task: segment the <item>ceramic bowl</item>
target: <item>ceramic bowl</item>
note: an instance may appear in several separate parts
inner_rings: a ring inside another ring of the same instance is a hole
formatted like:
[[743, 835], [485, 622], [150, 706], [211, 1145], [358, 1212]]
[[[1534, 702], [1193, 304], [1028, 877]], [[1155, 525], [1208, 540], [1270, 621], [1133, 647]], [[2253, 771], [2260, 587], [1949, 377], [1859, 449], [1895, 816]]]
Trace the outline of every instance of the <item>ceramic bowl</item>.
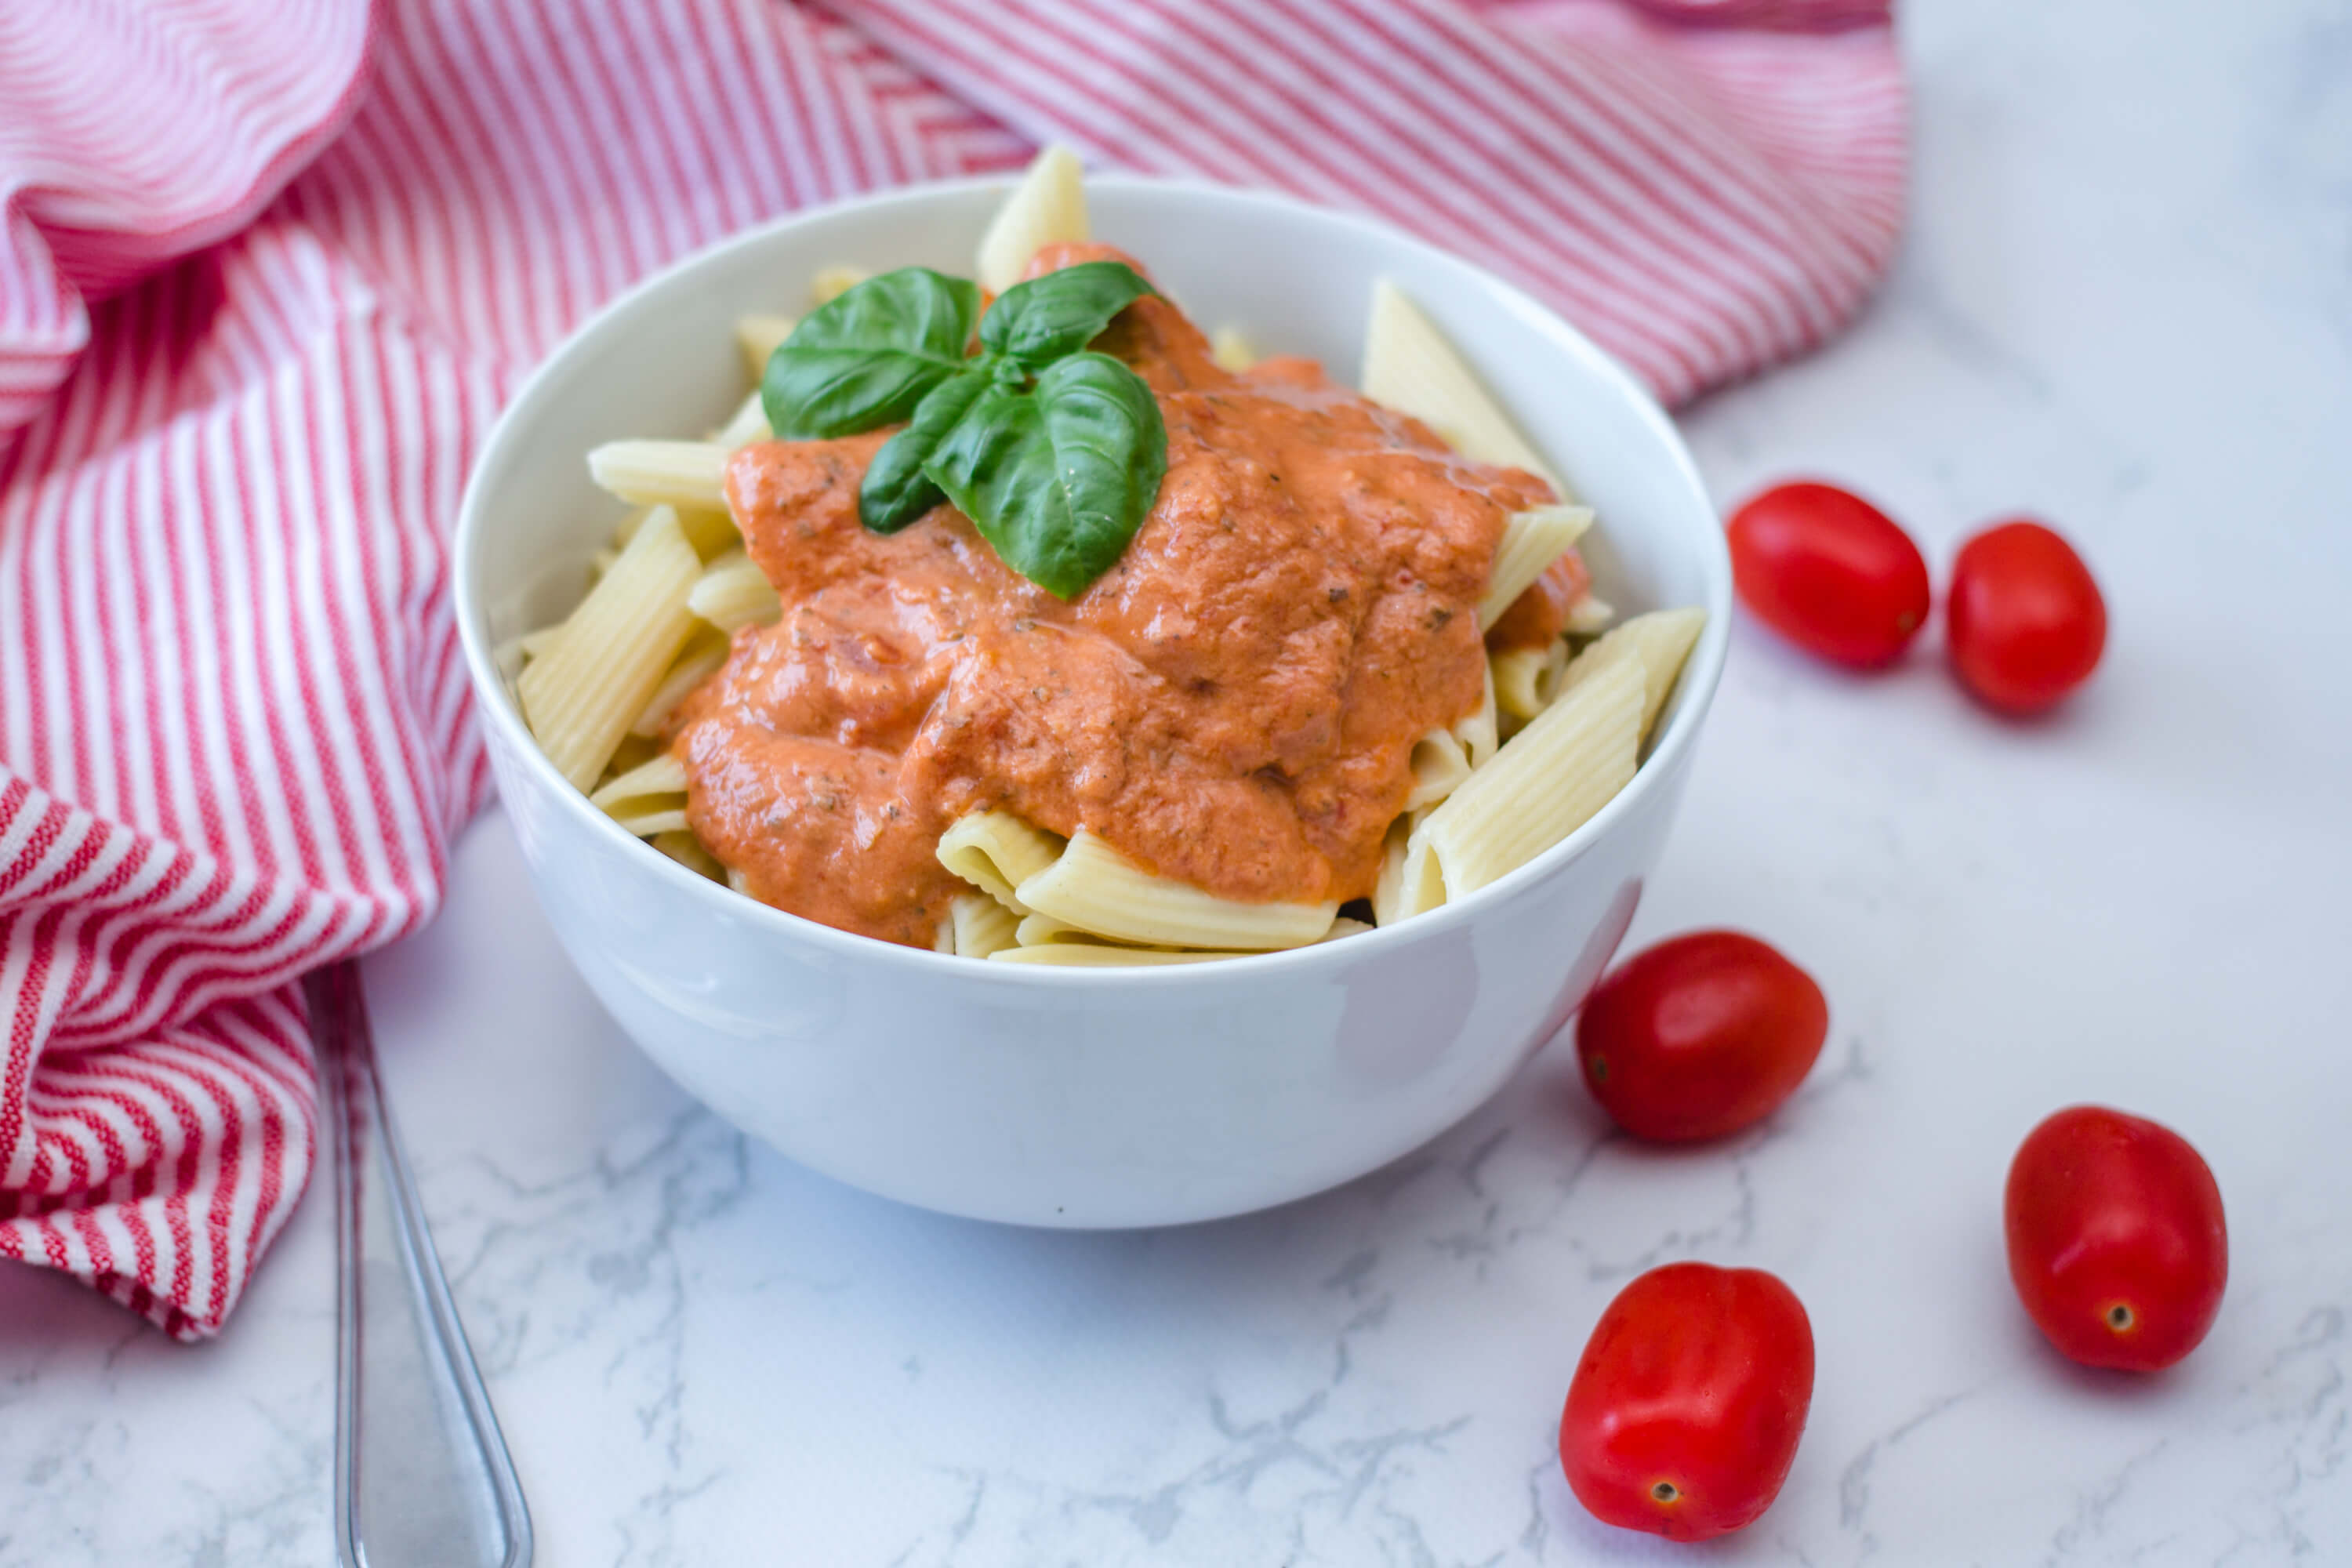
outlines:
[[688, 1091], [797, 1162], [858, 1188], [950, 1214], [1052, 1226], [1140, 1226], [1226, 1216], [1310, 1194], [1367, 1173], [1429, 1141], [1489, 1098], [1568, 1020], [1612, 955], [1665, 841], [1725, 654], [1731, 585], [1721, 531], [1685, 448], [1659, 408], [1617, 363], [1540, 304], [1469, 263], [1376, 223], [1270, 195], [1183, 183], [1098, 176], [1088, 186], [1097, 235], [1143, 258], [1162, 288], [1204, 326], [1239, 325], [1267, 353], [1307, 353], [1352, 382], [1370, 288], [1385, 274], [1425, 308], [1601, 519], [1587, 548], [1601, 594], [1622, 611], [1697, 604], [1711, 616], [1645, 763], [1629, 788], [1570, 837], [1504, 879], [1426, 916], [1338, 942], [1213, 964], [1100, 971], [1044, 968], [948, 957], [843, 933], [739, 897], [640, 844], [570, 787], [535, 749], [495, 658], [507, 640], [566, 612], [623, 510], [589, 483], [583, 454], [608, 438], [693, 435], [720, 424], [744, 391], [731, 323], [746, 311], [797, 312], [819, 267], [925, 264], [960, 274], [1010, 181], [992, 178], [900, 190], [794, 216], [701, 251], [615, 300], [559, 348], [517, 395], [486, 441], [465, 496], [455, 541], [457, 611], [499, 785], [541, 904], [569, 956], [625, 1030]]

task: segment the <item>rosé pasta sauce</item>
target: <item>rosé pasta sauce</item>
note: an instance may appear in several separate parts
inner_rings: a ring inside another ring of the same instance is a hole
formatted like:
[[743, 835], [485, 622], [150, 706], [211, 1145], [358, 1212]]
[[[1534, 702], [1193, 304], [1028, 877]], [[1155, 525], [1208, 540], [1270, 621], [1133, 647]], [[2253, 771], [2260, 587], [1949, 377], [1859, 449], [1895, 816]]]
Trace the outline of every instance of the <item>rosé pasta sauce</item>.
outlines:
[[[857, 485], [887, 431], [834, 441], [757, 444], [736, 455], [728, 496], [751, 556], [781, 594], [781, 621], [737, 632], [730, 659], [683, 707], [672, 747], [688, 767], [689, 825], [754, 898], [845, 931], [926, 947], [961, 883], [935, 859], [938, 837], [967, 811], [997, 806], [1065, 836], [1084, 826], [1140, 866], [1237, 900], [1341, 901], [1370, 893], [1386, 829], [1407, 796], [1414, 741], [1481, 702], [1485, 656], [1476, 613], [1507, 512], [1552, 499], [1537, 477], [1459, 458], [1420, 425], [1332, 384], [1310, 361], [1274, 359], [1236, 375], [1213, 364], [1202, 335], [1161, 298], [1132, 304], [1093, 345], [1133, 366], [1155, 391], [1169, 434], [1169, 470], [1152, 511], [1117, 565], [1066, 605], [1003, 566], [962, 515], [945, 504], [892, 537], [858, 524]], [[1582, 584], [1547, 579], [1510, 615], [1551, 624]], [[1047, 247], [1031, 271], [1118, 252], [1076, 246]]]

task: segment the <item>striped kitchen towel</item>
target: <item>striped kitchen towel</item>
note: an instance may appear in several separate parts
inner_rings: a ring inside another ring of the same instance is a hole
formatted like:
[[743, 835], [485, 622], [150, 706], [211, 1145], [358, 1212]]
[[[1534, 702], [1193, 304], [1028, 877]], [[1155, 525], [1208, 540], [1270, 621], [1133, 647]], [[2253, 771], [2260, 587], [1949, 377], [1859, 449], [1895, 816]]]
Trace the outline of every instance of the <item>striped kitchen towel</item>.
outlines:
[[0, 0], [0, 1254], [76, 1274], [185, 1339], [215, 1333], [309, 1179], [317, 1149], [316, 1094], [295, 977], [415, 930], [441, 897], [450, 839], [488, 791], [449, 609], [446, 535], [474, 447], [519, 378], [588, 311], [643, 274], [748, 224], [879, 185], [1016, 166], [1041, 140], [1066, 140], [1102, 163], [1278, 187], [1382, 216], [1483, 261], [1555, 304], [1673, 401], [1804, 352], [1849, 320], [1887, 263], [1903, 212], [1906, 100], [1884, 0], [836, 0], [826, 9], [766, 0]]

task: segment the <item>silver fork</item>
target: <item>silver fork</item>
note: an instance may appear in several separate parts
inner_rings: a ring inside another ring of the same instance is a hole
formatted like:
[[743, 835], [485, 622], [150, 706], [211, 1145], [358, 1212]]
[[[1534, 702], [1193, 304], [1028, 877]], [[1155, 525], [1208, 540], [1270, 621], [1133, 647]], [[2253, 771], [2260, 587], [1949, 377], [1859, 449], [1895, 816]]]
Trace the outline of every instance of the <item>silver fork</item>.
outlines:
[[356, 963], [345, 961], [310, 974], [304, 985], [335, 1152], [340, 1272], [335, 1478], [337, 1544], [343, 1568], [527, 1568], [531, 1557], [531, 1527], [513, 1467], [452, 1300], [384, 1102]]

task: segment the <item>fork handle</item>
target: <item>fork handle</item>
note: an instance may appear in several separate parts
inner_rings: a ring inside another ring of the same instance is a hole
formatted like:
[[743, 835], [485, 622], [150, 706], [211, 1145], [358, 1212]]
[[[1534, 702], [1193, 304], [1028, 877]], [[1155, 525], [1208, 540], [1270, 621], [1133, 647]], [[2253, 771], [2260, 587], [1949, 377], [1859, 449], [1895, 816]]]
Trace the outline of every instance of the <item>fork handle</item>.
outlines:
[[449, 1292], [383, 1096], [357, 965], [345, 960], [307, 976], [305, 991], [335, 1151], [340, 1273], [335, 1477], [337, 1547], [344, 1568], [528, 1568], [532, 1534], [519, 1482]]

